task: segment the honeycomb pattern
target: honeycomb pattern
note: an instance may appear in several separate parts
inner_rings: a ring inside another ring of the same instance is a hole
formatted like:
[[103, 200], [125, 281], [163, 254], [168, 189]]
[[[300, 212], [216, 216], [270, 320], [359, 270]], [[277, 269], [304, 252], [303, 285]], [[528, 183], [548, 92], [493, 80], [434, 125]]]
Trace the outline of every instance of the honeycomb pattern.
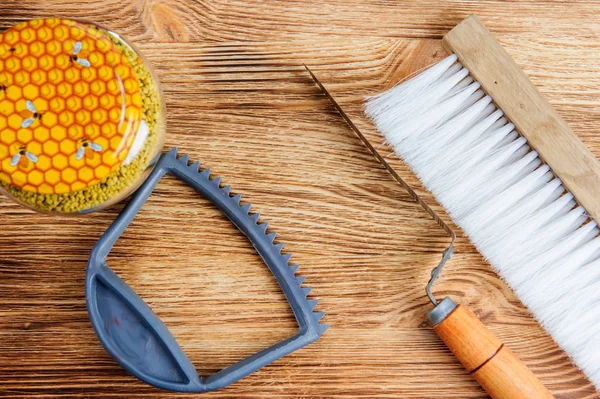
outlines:
[[58, 19], [39, 19], [21, 23], [0, 34], [0, 181], [23, 190], [46, 194], [60, 194], [80, 190], [98, 183], [115, 171], [127, 157], [142, 118], [142, 100], [139, 85], [132, 67], [112, 41], [93, 27], [72, 20]]

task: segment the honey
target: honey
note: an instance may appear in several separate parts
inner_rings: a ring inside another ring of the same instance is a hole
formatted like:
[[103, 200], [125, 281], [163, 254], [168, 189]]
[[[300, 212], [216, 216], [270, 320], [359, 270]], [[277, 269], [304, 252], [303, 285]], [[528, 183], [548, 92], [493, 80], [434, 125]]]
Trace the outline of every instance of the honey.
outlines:
[[0, 187], [18, 201], [38, 211], [66, 213], [86, 212], [103, 208], [121, 200], [138, 187], [161, 150], [164, 132], [164, 108], [158, 83], [147, 63], [133, 48], [117, 35], [97, 26], [70, 20], [49, 18], [23, 22], [0, 34]]

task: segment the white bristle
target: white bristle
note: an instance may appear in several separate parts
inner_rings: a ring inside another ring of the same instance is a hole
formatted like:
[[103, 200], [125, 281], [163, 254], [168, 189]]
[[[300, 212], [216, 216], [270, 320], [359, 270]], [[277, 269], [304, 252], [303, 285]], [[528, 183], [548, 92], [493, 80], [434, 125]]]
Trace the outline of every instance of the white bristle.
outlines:
[[483, 254], [514, 290], [522, 301], [596, 386], [600, 388], [600, 347], [595, 340], [600, 334], [600, 231], [552, 172], [503, 115], [453, 54], [424, 72], [368, 101], [365, 110], [396, 152], [414, 171]]

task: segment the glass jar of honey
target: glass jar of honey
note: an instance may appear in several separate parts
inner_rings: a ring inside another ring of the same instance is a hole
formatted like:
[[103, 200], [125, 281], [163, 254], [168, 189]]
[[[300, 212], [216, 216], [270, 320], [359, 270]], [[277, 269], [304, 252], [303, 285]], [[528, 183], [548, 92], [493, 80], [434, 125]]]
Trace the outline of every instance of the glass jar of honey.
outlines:
[[23, 22], [0, 33], [0, 189], [18, 202], [40, 212], [53, 213], [84, 213], [104, 208], [120, 201], [133, 192], [143, 181], [161, 152], [165, 129], [163, 100], [158, 81], [147, 62], [136, 49], [115, 33], [91, 23], [57, 18], [47, 18]]

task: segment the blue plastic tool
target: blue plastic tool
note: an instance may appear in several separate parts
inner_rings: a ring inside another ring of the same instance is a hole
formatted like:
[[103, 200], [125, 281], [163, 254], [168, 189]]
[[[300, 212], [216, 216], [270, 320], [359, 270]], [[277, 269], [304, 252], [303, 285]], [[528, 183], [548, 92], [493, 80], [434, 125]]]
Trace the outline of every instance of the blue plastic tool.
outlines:
[[[121, 213], [92, 249], [86, 273], [86, 302], [91, 321], [98, 338], [109, 354], [129, 372], [141, 380], [160, 388], [182, 392], [206, 392], [226, 387], [266, 365], [317, 340], [329, 325], [318, 324], [324, 313], [313, 311], [318, 301], [305, 299], [311, 288], [301, 287], [304, 278], [293, 275], [299, 265], [287, 265], [291, 255], [281, 253], [282, 243], [274, 244], [275, 233], [266, 234], [267, 223], [258, 224], [259, 214], [249, 214], [250, 204], [240, 205], [240, 195], [230, 196], [230, 186], [220, 187], [220, 178], [210, 179], [210, 170], [199, 171], [199, 162], [188, 165], [188, 155], [177, 159], [177, 148], [161, 156], [154, 169]], [[208, 377], [200, 377], [168, 329], [145, 302], [120, 278], [106, 265], [106, 259], [113, 246], [148, 198], [158, 182], [166, 174], [170, 174], [184, 181], [214, 203], [249, 240], [275, 277], [290, 305], [300, 328], [296, 335], [261, 351]]]

